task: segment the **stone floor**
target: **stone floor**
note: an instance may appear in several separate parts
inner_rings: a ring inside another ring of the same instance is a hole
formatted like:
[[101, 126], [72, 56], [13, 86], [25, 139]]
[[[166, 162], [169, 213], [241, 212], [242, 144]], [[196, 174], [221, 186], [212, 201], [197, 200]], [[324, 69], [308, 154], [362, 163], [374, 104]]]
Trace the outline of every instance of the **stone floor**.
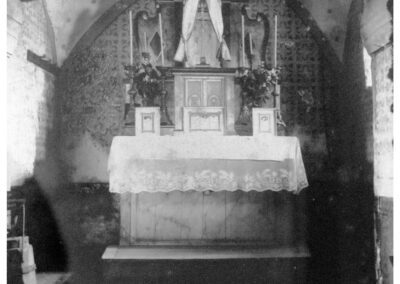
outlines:
[[304, 248], [277, 248], [242, 246], [215, 246], [144, 246], [122, 247], [108, 247], [102, 257], [103, 261], [103, 275], [105, 283], [132, 283], [132, 279], [137, 283], [260, 283], [279, 283], [292, 284], [308, 283], [308, 272], [309, 252]]
[[200, 260], [205, 260], [209, 259], [213, 260], [224, 259], [256, 259], [279, 258], [299, 258], [310, 257], [310, 254], [305, 246], [293, 247], [285, 247], [277, 248], [243, 245], [223, 245], [193, 246], [175, 246], [171, 245], [167, 246], [153, 245], [143, 245], [139, 246], [108, 246], [102, 257], [103, 261], [108, 261], [121, 259], [142, 260]]

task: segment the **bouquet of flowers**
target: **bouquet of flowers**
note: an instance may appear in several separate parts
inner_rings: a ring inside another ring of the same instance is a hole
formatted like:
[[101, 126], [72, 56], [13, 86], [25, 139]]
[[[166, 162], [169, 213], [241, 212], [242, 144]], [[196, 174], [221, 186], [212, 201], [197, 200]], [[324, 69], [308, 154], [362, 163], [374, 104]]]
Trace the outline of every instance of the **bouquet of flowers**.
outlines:
[[256, 69], [240, 68], [237, 80], [241, 87], [241, 93], [242, 107], [239, 119], [239, 121], [243, 122], [247, 122], [251, 120], [251, 109], [254, 107], [261, 107], [269, 99], [273, 97], [275, 90], [275, 86], [279, 83], [280, 77], [280, 68], [272, 68], [270, 69], [265, 67], [263, 63]]
[[154, 106], [155, 100], [161, 93], [161, 83], [160, 72], [150, 63], [148, 55], [145, 53], [143, 53], [143, 61], [139, 64], [132, 66], [128, 66], [126, 69], [127, 73], [127, 77], [132, 81], [132, 87], [130, 92], [135, 98], [137, 93], [140, 97], [143, 106]]

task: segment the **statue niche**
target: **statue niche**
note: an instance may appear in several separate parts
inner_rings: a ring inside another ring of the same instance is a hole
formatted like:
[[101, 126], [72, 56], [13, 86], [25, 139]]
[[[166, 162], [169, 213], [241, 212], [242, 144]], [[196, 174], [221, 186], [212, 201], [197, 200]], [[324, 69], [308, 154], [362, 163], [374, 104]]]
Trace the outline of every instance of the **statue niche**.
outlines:
[[223, 36], [224, 27], [223, 22], [221, 5], [221, 0], [187, 0], [184, 4], [182, 22], [181, 38], [174, 60], [180, 62], [184, 62], [186, 67], [221, 67], [221, 60], [230, 60], [230, 53]]

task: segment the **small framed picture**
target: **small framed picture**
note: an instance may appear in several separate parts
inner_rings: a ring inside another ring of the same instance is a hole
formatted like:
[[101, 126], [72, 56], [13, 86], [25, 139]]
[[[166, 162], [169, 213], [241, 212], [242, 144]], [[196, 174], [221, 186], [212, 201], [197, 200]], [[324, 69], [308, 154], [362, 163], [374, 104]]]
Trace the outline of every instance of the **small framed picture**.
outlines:
[[277, 134], [276, 112], [276, 108], [253, 108], [252, 111], [253, 132], [253, 136], [262, 135], [276, 136]]
[[136, 136], [140, 135], [144, 135], [148, 134], [153, 135], [160, 135], [160, 108], [158, 107], [137, 107], [139, 108], [135, 108], [135, 132]]

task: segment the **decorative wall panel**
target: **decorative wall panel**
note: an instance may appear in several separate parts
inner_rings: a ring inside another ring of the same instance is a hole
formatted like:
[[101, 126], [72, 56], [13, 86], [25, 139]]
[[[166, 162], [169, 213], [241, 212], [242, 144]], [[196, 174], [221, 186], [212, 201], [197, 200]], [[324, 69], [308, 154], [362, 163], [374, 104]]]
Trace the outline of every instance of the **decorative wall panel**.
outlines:
[[120, 66], [113, 56], [104, 52], [101, 48], [93, 47], [71, 57], [71, 63], [67, 68], [63, 68], [59, 87], [62, 94], [62, 105], [61, 109], [62, 113], [62, 134], [72, 138], [77, 138], [87, 132], [91, 135], [93, 139], [103, 146], [108, 146], [114, 136], [120, 132], [122, 124], [122, 107], [123, 99], [122, 78], [120, 75]]

